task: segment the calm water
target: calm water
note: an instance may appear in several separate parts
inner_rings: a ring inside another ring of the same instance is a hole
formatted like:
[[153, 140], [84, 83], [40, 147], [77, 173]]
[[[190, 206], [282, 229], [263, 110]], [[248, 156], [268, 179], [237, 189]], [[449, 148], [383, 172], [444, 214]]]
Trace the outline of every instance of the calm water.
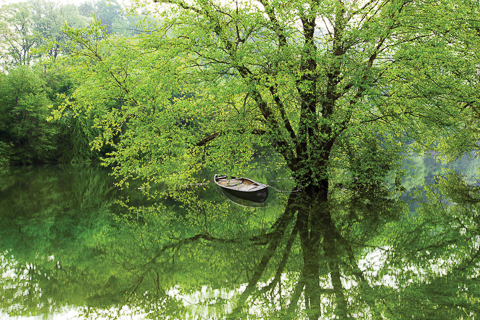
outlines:
[[[316, 206], [307, 196], [271, 191], [266, 204], [261, 206], [225, 197], [213, 184], [178, 191], [155, 201], [146, 197], [134, 184], [127, 190], [116, 190], [107, 170], [94, 166], [47, 166], [16, 169], [0, 177], [0, 247], [2, 276], [1, 281], [0, 319], [89, 319], [93, 318], [152, 319], [292, 319], [477, 319], [480, 315], [480, 217], [478, 213], [480, 197], [476, 175], [478, 161], [466, 157], [449, 166], [449, 172], [434, 160], [417, 157], [408, 162], [413, 166], [402, 181], [405, 192], [395, 191], [376, 184], [349, 190], [339, 187], [332, 192], [330, 203]], [[280, 189], [292, 188], [292, 183], [278, 172], [255, 171], [250, 177]]]

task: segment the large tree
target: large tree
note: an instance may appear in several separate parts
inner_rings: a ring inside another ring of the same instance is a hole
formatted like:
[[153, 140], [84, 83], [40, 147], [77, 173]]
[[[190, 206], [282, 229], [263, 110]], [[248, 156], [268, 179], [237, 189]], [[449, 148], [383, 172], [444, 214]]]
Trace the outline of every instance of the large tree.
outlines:
[[[415, 138], [417, 145], [429, 148], [447, 127], [450, 133], [456, 131], [454, 105], [437, 102], [435, 91], [412, 94], [422, 83], [432, 89], [432, 82], [412, 76], [409, 52], [430, 49], [442, 34], [432, 31], [429, 17], [439, 9], [427, 2], [403, 1], [330, 1], [321, 3], [314, 1], [237, 1], [232, 3], [172, 0], [163, 2], [156, 7], [162, 22], [136, 38], [105, 37], [98, 23], [89, 29], [67, 30], [73, 41], [78, 75], [82, 85], [74, 95], [76, 100], [68, 102], [79, 112], [94, 113], [105, 132], [97, 144], [112, 144], [116, 149], [106, 163], [117, 163], [116, 171], [123, 176], [138, 175], [151, 179], [174, 180], [190, 177], [201, 168], [205, 167], [242, 174], [259, 147], [271, 146], [289, 168], [296, 182], [321, 203], [326, 201], [334, 179], [343, 186], [351, 187], [379, 183], [391, 169], [400, 151], [408, 146], [406, 138]], [[122, 107], [111, 108], [106, 106], [106, 101], [121, 101]], [[433, 65], [420, 65], [425, 71]]]

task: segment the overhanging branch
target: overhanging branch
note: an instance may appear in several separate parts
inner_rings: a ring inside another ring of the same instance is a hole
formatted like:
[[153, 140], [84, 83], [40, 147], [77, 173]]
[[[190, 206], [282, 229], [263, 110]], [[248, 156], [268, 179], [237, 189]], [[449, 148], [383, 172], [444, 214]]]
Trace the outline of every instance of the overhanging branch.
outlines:
[[[242, 134], [246, 133], [248, 131], [244, 130], [236, 130], [232, 131], [228, 131], [218, 132], [211, 134], [198, 142], [198, 143], [195, 144], [195, 146], [203, 146], [207, 144], [209, 142], [220, 136], [230, 132], [236, 132]], [[262, 135], [266, 133], [266, 131], [265, 130], [255, 129], [250, 132], [251, 133], [257, 135]]]

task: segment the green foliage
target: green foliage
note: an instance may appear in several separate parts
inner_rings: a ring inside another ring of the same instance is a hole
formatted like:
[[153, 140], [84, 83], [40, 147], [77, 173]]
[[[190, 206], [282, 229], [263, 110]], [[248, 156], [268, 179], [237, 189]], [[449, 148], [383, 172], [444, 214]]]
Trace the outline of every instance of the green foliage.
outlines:
[[[5, 69], [21, 65], [30, 65], [36, 61], [42, 54], [55, 59], [59, 56], [62, 43], [66, 42], [66, 35], [61, 30], [65, 23], [73, 27], [81, 27], [85, 25], [87, 20], [79, 14], [77, 7], [70, 5], [59, 5], [52, 2], [41, 0], [33, 0], [26, 2], [4, 5], [0, 9], [0, 26], [1, 34], [0, 38], [3, 46], [0, 49], [2, 64]], [[50, 43], [50, 47], [48, 51], [42, 53], [38, 50], [48, 43]]]
[[[419, 107], [424, 108], [423, 114], [431, 114], [428, 121], [430, 126], [444, 128], [431, 138], [435, 140], [436, 150], [441, 151], [446, 159], [452, 160], [467, 152], [478, 149], [478, 136], [477, 121], [479, 113], [478, 103], [479, 99], [478, 93], [479, 77], [477, 68], [479, 60], [478, 53], [480, 42], [478, 22], [476, 18], [478, 5], [478, 1], [461, 0], [459, 1], [448, 1], [441, 4], [427, 3], [418, 10], [415, 15], [415, 20], [423, 20], [427, 22], [419, 26], [418, 32], [425, 33], [425, 37], [420, 38], [414, 43], [405, 43], [395, 51], [395, 56], [401, 58], [403, 62], [398, 67], [398, 74], [405, 86], [399, 96], [405, 104], [409, 105], [420, 102]], [[408, 133], [417, 139], [424, 139], [422, 131], [418, 129]]]
[[5, 143], [10, 143], [15, 146], [14, 153], [11, 155], [13, 162], [31, 163], [48, 161], [55, 157], [56, 142], [54, 138], [58, 131], [58, 127], [48, 126], [46, 118], [49, 113], [48, 106], [50, 102], [48, 98], [46, 84], [39, 71], [31, 69], [27, 66], [22, 66], [10, 71], [9, 75], [4, 77], [1, 90], [2, 90], [0, 104], [4, 130], [3, 138]]
[[[47, 68], [38, 61], [42, 56], [51, 57], [54, 61], [59, 55], [69, 53], [60, 49], [68, 36], [60, 30], [66, 23], [74, 27], [84, 26], [87, 19], [79, 15], [77, 8], [71, 5], [64, 6], [40, 0], [1, 6], [0, 23], [2, 45], [0, 49], [2, 65], [6, 72], [1, 74], [0, 87], [0, 167], [15, 164], [31, 164], [36, 163], [82, 161], [99, 157], [98, 153], [91, 150], [88, 144], [93, 140], [92, 131], [93, 122], [83, 119], [70, 119], [59, 122], [47, 122], [50, 112], [49, 107], [59, 105], [60, 97], [70, 96], [74, 84], [62, 61]], [[42, 50], [48, 43], [48, 50]]]
[[[145, 26], [145, 33], [131, 37], [108, 36], [109, 30], [102, 30], [100, 21], [94, 22], [89, 29], [65, 29], [71, 38], [73, 73], [79, 84], [71, 99], [57, 110], [58, 119], [67, 108], [92, 118], [102, 131], [95, 146], [111, 145], [114, 150], [105, 161], [106, 165], [115, 165], [117, 175], [127, 177], [136, 176], [155, 181], [186, 182], [204, 168], [240, 174], [248, 171], [258, 149], [271, 147], [291, 171], [297, 183], [326, 196], [330, 185], [354, 183], [341, 180], [352, 173], [357, 184], [393, 183], [390, 172], [399, 169], [401, 154], [431, 149], [434, 143], [457, 134], [464, 126], [461, 106], [454, 100], [443, 99], [447, 92], [436, 88], [432, 78], [452, 73], [445, 62], [449, 55], [456, 56], [455, 50], [443, 55], [444, 41], [440, 32], [431, 32], [430, 17], [440, 14], [438, 8], [427, 3], [418, 4], [406, 1], [359, 4], [331, 1], [323, 5], [307, 1], [294, 1], [286, 5], [273, 2], [259, 7], [249, 2], [239, 6], [223, 3], [214, 4], [201, 2], [163, 1], [166, 5], [155, 25]], [[458, 72], [456, 82], [450, 82], [450, 92], [463, 80]], [[462, 39], [454, 37], [448, 45], [462, 46]], [[419, 12], [421, 19], [411, 19]], [[431, 64], [425, 57], [435, 57]], [[142, 2], [137, 2], [137, 8], [143, 8]]]
[[91, 150], [89, 144], [97, 133], [90, 128], [94, 125], [86, 119], [66, 118], [57, 122], [46, 122], [50, 114], [52, 105], [58, 105], [58, 94], [68, 95], [73, 86], [71, 79], [61, 68], [61, 64], [47, 70], [42, 70], [37, 67], [20, 66], [1, 76], [0, 99], [0, 133], [2, 165], [19, 164], [34, 164], [39, 163], [81, 161], [98, 158], [99, 154]]

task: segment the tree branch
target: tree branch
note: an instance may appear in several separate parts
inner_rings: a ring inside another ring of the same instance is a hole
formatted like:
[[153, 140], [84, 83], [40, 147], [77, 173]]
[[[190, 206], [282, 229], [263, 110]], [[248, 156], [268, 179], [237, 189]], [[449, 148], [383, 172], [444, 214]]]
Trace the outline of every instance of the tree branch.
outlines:
[[[211, 134], [203, 139], [196, 143], [195, 146], [203, 146], [207, 144], [209, 142], [220, 136], [221, 136], [227, 133], [228, 132], [222, 131], [224, 132], [218, 132]], [[250, 132], [257, 135], [262, 135], [266, 133], [266, 131], [265, 130], [255, 129]], [[248, 132], [245, 130], [234, 130], [233, 132], [241, 133], [242, 134]], [[233, 131], [228, 131], [231, 132]]]

